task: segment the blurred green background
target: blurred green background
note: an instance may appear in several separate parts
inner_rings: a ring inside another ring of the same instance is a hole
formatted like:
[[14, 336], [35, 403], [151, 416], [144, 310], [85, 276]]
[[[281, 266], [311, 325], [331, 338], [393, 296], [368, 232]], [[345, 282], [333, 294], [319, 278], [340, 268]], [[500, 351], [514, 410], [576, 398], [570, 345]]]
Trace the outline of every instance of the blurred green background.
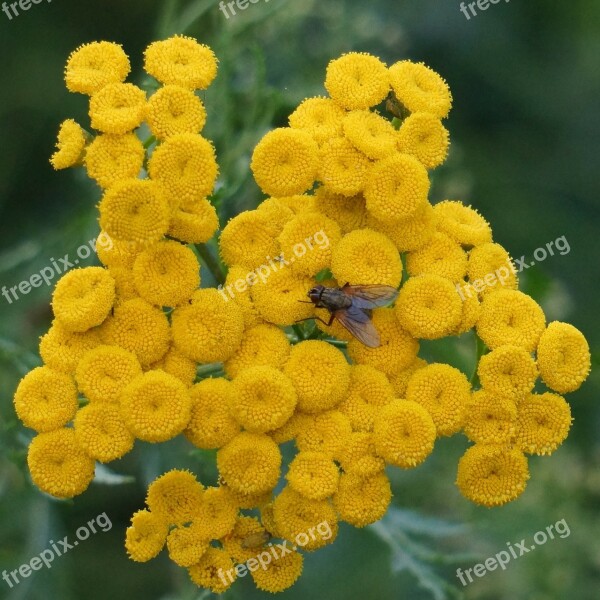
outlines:
[[[267, 129], [286, 124], [287, 116], [304, 97], [325, 93], [322, 84], [327, 61], [349, 50], [370, 51], [390, 63], [402, 58], [424, 61], [448, 79], [455, 103], [447, 123], [452, 139], [451, 157], [434, 175], [431, 201], [457, 197], [474, 205], [492, 223], [495, 238], [516, 257], [532, 258], [535, 250], [565, 235], [571, 252], [551, 257], [522, 273], [523, 288], [541, 302], [549, 320], [567, 320], [586, 333], [597, 365], [600, 348], [599, 318], [600, 134], [600, 4], [587, 1], [498, 3], [467, 21], [456, 0], [371, 0], [367, 2], [344, 0], [261, 0], [227, 20], [214, 0], [53, 1], [35, 5], [10, 21], [0, 12], [0, 285], [14, 286], [57, 258], [71, 253], [98, 234], [95, 208], [100, 192], [80, 171], [53, 172], [48, 162], [59, 123], [69, 117], [88, 124], [86, 98], [66, 92], [61, 75], [67, 55], [81, 43], [103, 39], [121, 42], [132, 59], [132, 81], [142, 82], [141, 53], [148, 42], [182, 31], [212, 46], [220, 60], [219, 77], [203, 97], [209, 115], [205, 135], [215, 142], [222, 175], [223, 221], [262, 199], [248, 169], [251, 150]], [[575, 421], [567, 442], [551, 457], [530, 459], [531, 479], [523, 497], [508, 506], [490, 510], [473, 506], [460, 496], [454, 484], [457, 461], [467, 444], [459, 436], [438, 442], [432, 458], [413, 472], [390, 471], [397, 510], [379, 529], [342, 527], [337, 543], [305, 558], [305, 574], [282, 598], [394, 600], [457, 597], [497, 600], [595, 599], [600, 588], [600, 442], [599, 376], [596, 370], [581, 390], [569, 396]], [[30, 434], [17, 423], [11, 399], [19, 378], [36, 363], [38, 337], [49, 327], [51, 287], [42, 286], [10, 304], [0, 295], [0, 570], [11, 570], [104, 511], [114, 525], [11, 589], [0, 579], [0, 597], [12, 600], [81, 599], [199, 600], [206, 597], [164, 555], [143, 566], [126, 559], [122, 538], [132, 512], [142, 507], [146, 483], [166, 468], [189, 466], [207, 483], [214, 482], [215, 471], [203, 453], [191, 453], [181, 441], [157, 447], [142, 444], [112, 469], [137, 479], [119, 486], [97, 483], [73, 502], [54, 502], [30, 485], [24, 457]], [[562, 519], [569, 523], [570, 536], [553, 540], [463, 589], [455, 575], [456, 566], [467, 568]], [[427, 347], [429, 353], [472, 369], [472, 339], [461, 339], [453, 359], [444, 347]], [[247, 577], [224, 598], [264, 598]]]

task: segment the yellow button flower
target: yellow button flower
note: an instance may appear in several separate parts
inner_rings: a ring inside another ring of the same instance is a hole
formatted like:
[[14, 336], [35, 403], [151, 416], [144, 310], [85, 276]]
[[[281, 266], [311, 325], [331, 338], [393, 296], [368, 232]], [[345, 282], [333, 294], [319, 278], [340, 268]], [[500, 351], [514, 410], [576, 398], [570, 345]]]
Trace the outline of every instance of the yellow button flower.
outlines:
[[395, 154], [376, 163], [369, 172], [366, 179], [364, 192], [367, 209], [376, 219], [398, 222], [415, 216], [417, 212], [427, 201], [430, 185], [426, 169], [418, 160], [407, 154]]
[[286, 128], [278, 128], [267, 133], [256, 146], [252, 155], [251, 168], [255, 179], [258, 185], [265, 194], [276, 196], [289, 196], [303, 193], [311, 188], [316, 178], [318, 165], [318, 147], [316, 143], [308, 133], [300, 129]]
[[374, 423], [373, 437], [377, 454], [383, 458], [389, 464], [407, 469], [416, 467], [420, 464], [429, 456], [433, 449], [436, 437], [436, 427], [430, 414], [421, 404], [407, 400], [396, 400], [381, 409]]
[[298, 395], [298, 409], [307, 413], [319, 413], [333, 408], [342, 401], [346, 394], [350, 383], [350, 366], [342, 352], [326, 342], [318, 340], [311, 340], [301, 342], [293, 347], [288, 360], [284, 367], [284, 372], [291, 380]]
[[162, 371], [158, 370], [147, 372], [137, 377], [123, 389], [120, 398], [122, 416], [129, 430], [138, 438], [144, 441], [156, 443], [166, 441], [175, 437], [187, 427], [191, 413], [191, 400], [185, 385], [176, 378]]
[[251, 571], [251, 575], [258, 589], [270, 593], [277, 593], [285, 590], [292, 586], [301, 575], [303, 566], [303, 556], [298, 552], [294, 550], [266, 564], [266, 568], [257, 568]]
[[440, 120], [430, 113], [417, 112], [408, 116], [403, 122], [398, 132], [397, 141], [400, 151], [415, 157], [427, 169], [433, 169], [444, 163], [448, 154], [449, 142], [449, 133]]
[[[268, 225], [273, 228], [274, 231], [280, 232], [286, 223], [292, 219], [296, 213], [283, 201], [278, 198], [272, 197], [262, 201], [256, 210], [261, 213], [266, 217]], [[304, 198], [305, 197], [301, 195], [296, 197]]]
[[237, 507], [241, 509], [257, 509], [272, 501], [272, 489], [270, 489], [265, 492], [257, 493], [253, 494], [230, 489], [230, 491]]
[[54, 320], [48, 332], [41, 337], [39, 348], [41, 358], [45, 364], [55, 370], [74, 375], [78, 363], [86, 352], [101, 344], [98, 329], [93, 328], [81, 333], [71, 332], [64, 328], [58, 320]]
[[165, 473], [153, 481], [148, 488], [146, 499], [146, 503], [151, 512], [165, 520], [169, 524], [180, 525], [192, 521], [201, 509], [204, 492], [202, 484], [197, 481], [195, 477], [190, 471], [174, 469]]
[[291, 268], [298, 274], [312, 276], [326, 268], [330, 268], [332, 250], [337, 244], [341, 238], [341, 232], [338, 224], [320, 213], [306, 211], [297, 215], [285, 224], [278, 238], [283, 257], [289, 260]]
[[366, 227], [366, 204], [363, 194], [358, 194], [350, 197], [339, 194], [334, 194], [325, 187], [321, 186], [315, 191], [315, 204], [316, 210], [338, 223], [342, 234], [346, 234], [355, 229]]
[[112, 42], [101, 41], [82, 45], [70, 55], [65, 68], [65, 80], [67, 88], [72, 92], [78, 92], [84, 94], [91, 95], [111, 83], [116, 83], [124, 81], [130, 71], [130, 64], [127, 56], [120, 45]]
[[406, 391], [408, 383], [412, 376], [416, 371], [425, 367], [429, 363], [425, 360], [417, 356], [409, 366], [394, 373], [389, 376], [389, 380], [394, 390], [396, 398], [406, 398]]
[[154, 305], [173, 307], [182, 304], [188, 300], [190, 296], [200, 285], [200, 265], [193, 251], [188, 247], [172, 240], [165, 240], [149, 247], [138, 255], [133, 266], [133, 278], [136, 289], [142, 298]]
[[397, 133], [389, 121], [382, 117], [378, 113], [367, 110], [359, 110], [348, 112], [343, 121], [343, 128], [345, 137], [361, 152], [372, 160], [383, 159], [397, 151]]
[[[338, 530], [338, 520], [335, 509], [327, 500], [313, 500], [305, 497], [287, 485], [275, 499], [273, 505], [273, 513], [276, 525], [283, 538], [292, 543], [298, 543], [295, 541], [307, 541], [302, 546], [304, 550], [311, 552], [335, 541]], [[310, 536], [307, 532], [317, 530], [317, 526], [323, 523], [327, 523], [330, 531], [330, 537], [326, 538], [318, 535]]]
[[517, 410], [514, 401], [507, 397], [495, 395], [484, 389], [473, 392], [471, 401], [468, 406], [467, 415], [464, 427], [464, 433], [473, 442], [485, 444], [509, 444], [514, 435], [517, 415]]
[[331, 410], [315, 415], [311, 415], [300, 420], [296, 436], [296, 444], [299, 451], [304, 452], [317, 452], [324, 453], [331, 457], [336, 458], [346, 445], [352, 432], [351, 424], [347, 416], [336, 410]]
[[420, 112], [429, 113], [439, 118], [446, 118], [451, 108], [452, 97], [447, 84], [440, 75], [422, 63], [415, 63], [405, 60], [396, 63], [389, 68], [391, 86], [397, 98], [411, 113]]
[[169, 224], [169, 206], [160, 188], [155, 182], [148, 180], [129, 179], [120, 181], [107, 190], [99, 205], [100, 219], [100, 225], [113, 239], [131, 242], [151, 243], [160, 240], [167, 231]]
[[167, 85], [156, 92], [148, 101], [145, 114], [146, 120], [151, 131], [157, 139], [162, 140], [173, 135], [183, 133], [200, 133], [206, 121], [206, 111], [202, 102], [191, 90], [177, 85]]
[[452, 333], [458, 326], [462, 317], [462, 302], [455, 287], [449, 280], [438, 275], [426, 274], [417, 277], [413, 277], [406, 281], [400, 291], [395, 307], [397, 317], [401, 325], [412, 335], [418, 338], [429, 339], [439, 339]]
[[339, 137], [343, 134], [342, 125], [342, 120], [345, 114], [344, 110], [330, 98], [318, 97], [314, 97], [303, 100], [289, 117], [290, 128], [304, 130], [320, 145], [334, 137]]
[[122, 303], [114, 309], [114, 313], [103, 326], [101, 332], [102, 341], [106, 344], [119, 346], [134, 353], [142, 366], [146, 367], [162, 358], [169, 349], [170, 339], [170, 333], [168, 319], [162, 310], [152, 306], [141, 298], [135, 298]]
[[532, 390], [538, 375], [536, 364], [530, 354], [524, 348], [508, 345], [504, 345], [481, 357], [478, 367], [477, 372], [482, 385], [488, 391], [501, 396], [505, 396], [517, 402]]
[[151, 43], [146, 49], [144, 55], [144, 68], [146, 72], [165, 85], [174, 84], [190, 89], [205, 89], [212, 83], [217, 73], [217, 60], [213, 52], [208, 46], [200, 44], [193, 38], [180, 35], [175, 35], [168, 39]]
[[157, 556], [164, 546], [169, 530], [168, 523], [161, 517], [147, 510], [140, 510], [133, 514], [131, 521], [131, 526], [127, 528], [126, 532], [125, 547], [130, 559], [137, 562], [146, 562]]
[[476, 444], [466, 451], [459, 461], [456, 483], [461, 493], [468, 499], [477, 504], [489, 507], [502, 505], [515, 499], [525, 490], [526, 484], [530, 476], [527, 459], [520, 450], [500, 445]]
[[191, 304], [180, 307], [174, 310], [172, 314], [172, 331], [174, 344], [183, 354], [200, 363], [220, 362], [229, 359], [239, 347], [242, 340], [244, 328], [244, 322], [241, 310], [235, 302], [226, 299], [214, 288], [198, 289], [192, 296]]
[[192, 386], [196, 378], [197, 371], [197, 367], [195, 362], [187, 357], [173, 346], [172, 346], [164, 356], [158, 361], [149, 366], [150, 370], [160, 369], [169, 374], [174, 376], [188, 387]]
[[236, 377], [242, 370], [257, 366], [268, 366], [279, 368], [283, 366], [289, 355], [291, 347], [288, 338], [280, 328], [266, 324], [261, 324], [245, 331], [240, 346], [230, 359], [225, 362], [224, 368], [229, 377]]
[[[263, 265], [266, 269], [269, 264], [275, 264], [269, 262], [279, 255], [280, 248], [276, 238], [281, 233], [281, 229], [269, 218], [269, 214], [263, 211], [253, 210], [251, 211], [243, 211], [229, 221], [221, 233], [219, 240], [220, 253], [223, 260], [229, 266], [240, 265], [252, 270]], [[246, 273], [242, 278], [246, 279]]]
[[[469, 254], [468, 275], [470, 281], [482, 297], [499, 291], [503, 289], [518, 289], [518, 279], [511, 259], [507, 251], [497, 243], [483, 243], [474, 247]], [[443, 216], [439, 222], [443, 222]]]
[[291, 488], [306, 498], [317, 500], [322, 500], [331, 496], [337, 491], [339, 482], [339, 469], [331, 457], [324, 453], [316, 452], [299, 452], [290, 463], [286, 478]]
[[534, 351], [545, 328], [546, 321], [543, 311], [537, 302], [527, 295], [517, 290], [502, 289], [485, 297], [481, 305], [481, 313], [476, 325], [478, 335], [488, 347], [493, 349], [506, 344], [519, 346], [530, 352]]
[[532, 394], [526, 397], [519, 403], [517, 419], [516, 444], [520, 449], [529, 454], [550, 455], [564, 442], [568, 435], [572, 421], [570, 406], [562, 396], [548, 392], [540, 395]]
[[217, 464], [219, 472], [229, 486], [235, 491], [250, 494], [259, 494], [269, 491], [275, 487], [279, 478], [282, 458], [279, 447], [268, 435], [242, 432], [217, 452]]
[[121, 416], [119, 407], [115, 405], [94, 403], [81, 408], [78, 412], [73, 423], [77, 441], [89, 456], [100, 462], [105, 463], [121, 458], [133, 448], [135, 439], [126, 426]]
[[438, 436], [448, 436], [460, 431], [464, 423], [467, 407], [471, 398], [471, 386], [465, 375], [457, 369], [449, 365], [440, 363], [434, 363], [416, 371], [409, 381], [406, 392], [407, 400], [416, 402], [425, 408], [431, 416], [436, 426]]
[[208, 242], [213, 236], [219, 227], [219, 222], [215, 207], [208, 199], [204, 198], [180, 207], [171, 213], [171, 219], [169, 224], [168, 235], [183, 242], [188, 243], [199, 244]]
[[367, 175], [371, 166], [371, 162], [368, 157], [358, 150], [354, 146], [349, 140], [343, 137], [334, 137], [325, 142], [320, 149], [319, 156], [319, 179], [328, 191], [346, 196], [353, 196], [363, 191]]
[[77, 399], [77, 391], [72, 378], [68, 375], [45, 366], [35, 368], [22, 378], [14, 395], [14, 404], [17, 415], [24, 425], [33, 429], [38, 432], [46, 432], [58, 429], [70, 422], [75, 415], [78, 406]]
[[249, 288], [253, 304], [261, 318], [271, 323], [284, 326], [289, 326], [300, 320], [312, 317], [314, 313], [314, 305], [307, 300], [308, 291], [314, 286], [313, 278], [297, 276], [292, 270], [281, 264], [278, 269], [269, 273], [268, 278], [264, 277]]
[[240, 426], [230, 413], [229, 407], [233, 399], [233, 391], [231, 382], [222, 378], [207, 378], [193, 386], [189, 391], [192, 403], [190, 420], [184, 432], [186, 438], [197, 447], [207, 449], [219, 448], [230, 442], [240, 431]]
[[171, 136], [156, 148], [151, 157], [148, 164], [150, 177], [161, 184], [168, 194], [173, 209], [201, 200], [212, 193], [218, 173], [218, 167], [213, 146], [211, 142], [200, 135], [189, 133], [179, 133]]
[[74, 269], [65, 274], [58, 282], [53, 293], [52, 306], [55, 317], [62, 327], [72, 332], [84, 332], [102, 323], [106, 318], [113, 305], [115, 297], [115, 283], [109, 272], [99, 266]]
[[[134, 299], [139, 299], [139, 294], [138, 294], [134, 284], [132, 270], [124, 267], [109, 267], [108, 269], [115, 282], [115, 307], [121, 306], [126, 301]], [[107, 322], [111, 320], [110, 315], [109, 317], [99, 330], [103, 330], [105, 327]]]
[[552, 389], [560, 393], [567, 393], [577, 390], [588, 377], [591, 363], [589, 346], [583, 334], [572, 325], [556, 321], [549, 324], [547, 328], [541, 335], [537, 349], [537, 364], [543, 381]]
[[76, 379], [79, 390], [92, 402], [106, 403], [117, 402], [120, 393], [125, 386], [142, 373], [141, 365], [133, 353], [117, 346], [100, 345], [85, 354], [77, 366], [76, 373]]
[[334, 101], [344, 108], [351, 110], [356, 109], [365, 109], [377, 105], [387, 96], [389, 89], [389, 74], [385, 64], [376, 57], [366, 53], [351, 52], [343, 55], [339, 58], [331, 61], [328, 65], [326, 73], [325, 87]]
[[202, 498], [200, 510], [194, 517], [194, 525], [197, 531], [206, 539], [218, 539], [230, 533], [234, 528], [238, 514], [238, 506], [234, 496], [230, 489], [224, 486], [206, 488]]
[[283, 426], [267, 433], [276, 443], [281, 444], [293, 440], [304, 426], [309, 424], [312, 421], [313, 417], [297, 410], [297, 407], [294, 413]]
[[370, 348], [353, 338], [348, 345], [348, 352], [351, 359], [356, 363], [370, 365], [390, 376], [394, 373], [409, 366], [415, 358], [419, 348], [419, 343], [402, 326], [396, 315], [395, 309], [390, 308], [380, 308], [373, 311], [373, 323], [380, 336], [381, 345], [376, 348]]
[[363, 432], [352, 432], [343, 448], [338, 454], [337, 459], [345, 473], [355, 473], [362, 477], [367, 477], [383, 471], [385, 467], [385, 463], [384, 459], [377, 455], [374, 434]]
[[221, 540], [223, 547], [236, 562], [241, 563], [245, 562], [254, 557], [262, 550], [264, 542], [267, 537], [265, 529], [256, 517], [244, 516], [241, 515], [237, 517], [233, 530]]
[[105, 86], [93, 95], [90, 100], [89, 113], [92, 128], [107, 134], [125, 134], [138, 127], [143, 121], [146, 102], [146, 94], [142, 89], [130, 83], [113, 83]]
[[123, 135], [114, 135], [108, 134], [98, 135], [87, 148], [85, 156], [85, 165], [89, 176], [93, 179], [103, 188], [108, 188], [122, 180], [136, 178], [142, 169], [145, 152], [142, 143], [134, 133], [127, 133]]
[[273, 504], [274, 503], [270, 502], [260, 507], [260, 520], [262, 525], [269, 534], [273, 537], [281, 537], [278, 531], [274, 520], [273, 511]]
[[73, 119], [67, 119], [61, 125], [58, 133], [56, 145], [57, 150], [52, 156], [50, 161], [54, 169], [58, 170], [68, 168], [77, 165], [82, 162], [86, 141], [86, 133]]
[[338, 410], [347, 415], [350, 420], [353, 430], [366, 432], [372, 431], [374, 420], [382, 406], [390, 403], [394, 398], [394, 389], [385, 374], [369, 365], [352, 365], [351, 370], [351, 379], [347, 397], [338, 405]]
[[277, 198], [280, 203], [282, 203], [296, 214], [305, 210], [315, 210], [316, 208], [314, 196], [306, 194], [301, 194], [299, 195], [286, 196]]
[[362, 528], [379, 520], [384, 516], [391, 502], [392, 495], [389, 478], [383, 472], [364, 477], [355, 473], [346, 473], [341, 476], [338, 490], [333, 499], [334, 505], [339, 514], [339, 518], [355, 527]]
[[167, 545], [169, 557], [176, 565], [183, 567], [190, 567], [199, 562], [203, 555], [209, 549], [209, 540], [202, 537], [198, 528], [193, 524], [187, 527], [183, 526], [171, 530], [167, 538]]
[[33, 483], [42, 491], [59, 498], [71, 498], [85, 491], [93, 479], [95, 464], [93, 459], [87, 455], [77, 441], [74, 430], [69, 428], [63, 428], [48, 432], [41, 433], [34, 437], [29, 446], [27, 460]]
[[461, 299], [462, 303], [462, 313], [461, 320], [453, 332], [453, 335], [460, 335], [469, 331], [475, 327], [481, 315], [481, 304], [475, 292], [468, 294], [464, 286], [461, 289], [462, 295]]
[[438, 223], [438, 228], [460, 244], [466, 247], [473, 247], [487, 244], [492, 242], [492, 232], [489, 223], [473, 208], [465, 205], [459, 201], [446, 200], [435, 204], [434, 209], [439, 218]]
[[372, 214], [367, 214], [366, 225], [371, 228], [384, 234], [390, 238], [400, 252], [404, 252], [417, 250], [424, 246], [431, 238], [434, 234], [436, 230], [437, 217], [432, 207], [429, 202], [424, 202], [411, 217], [398, 222], [391, 222], [375, 218]]
[[407, 271], [412, 276], [427, 274], [439, 275], [453, 282], [461, 282], [466, 275], [468, 259], [466, 253], [459, 244], [442, 232], [436, 232], [424, 246], [418, 250], [411, 252], [407, 255]]
[[97, 244], [96, 251], [99, 259], [102, 264], [110, 269], [114, 267], [122, 268], [130, 270], [133, 266], [136, 256], [145, 246], [145, 244], [134, 242], [112, 239], [105, 231], [101, 231], [98, 239], [110, 239], [111, 244]]
[[402, 263], [398, 252], [391, 240], [381, 233], [368, 229], [358, 229], [346, 234], [334, 248], [332, 253], [331, 270], [335, 278], [343, 284], [362, 285], [374, 284], [398, 287], [402, 276]]
[[298, 400], [295, 388], [290, 379], [273, 366], [255, 366], [243, 370], [233, 379], [232, 386], [233, 395], [230, 401], [230, 410], [235, 419], [248, 431], [256, 433], [264, 433], [281, 427], [292, 416]]
[[[202, 588], [208, 588], [214, 593], [219, 594], [228, 589], [237, 577], [233, 562], [228, 554], [225, 550], [211, 546], [203, 555], [199, 562], [188, 569], [189, 574], [193, 583]], [[219, 576], [220, 572], [224, 577]]]
[[248, 269], [240, 265], [230, 265], [228, 271], [224, 286], [224, 290], [220, 288], [219, 293], [226, 293], [226, 297], [231, 299], [240, 308], [244, 320], [245, 330], [248, 331], [259, 324], [264, 324], [264, 322], [255, 306], [251, 296], [251, 287], [239, 284], [236, 290], [236, 282], [245, 280], [249, 272]]

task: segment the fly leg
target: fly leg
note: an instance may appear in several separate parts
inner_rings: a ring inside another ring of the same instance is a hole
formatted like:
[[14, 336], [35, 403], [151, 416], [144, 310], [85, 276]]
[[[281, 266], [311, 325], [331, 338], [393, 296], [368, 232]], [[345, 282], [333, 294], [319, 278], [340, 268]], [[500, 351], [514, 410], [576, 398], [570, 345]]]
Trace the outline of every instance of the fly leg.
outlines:
[[[326, 326], [331, 326], [335, 318], [335, 316], [331, 314], [329, 321], [329, 322], [324, 321], [324, 320], [317, 316], [300, 319], [294, 322], [297, 323], [309, 320], [317, 320], [324, 324]], [[317, 308], [324, 308], [326, 307], [321, 307], [317, 306]]]

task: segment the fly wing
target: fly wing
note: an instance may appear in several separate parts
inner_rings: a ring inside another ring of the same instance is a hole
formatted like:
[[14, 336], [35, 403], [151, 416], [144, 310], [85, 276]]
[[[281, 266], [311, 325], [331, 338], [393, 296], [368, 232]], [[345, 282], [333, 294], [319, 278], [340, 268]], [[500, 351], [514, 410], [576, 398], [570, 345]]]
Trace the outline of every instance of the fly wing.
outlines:
[[392, 286], [384, 285], [352, 285], [346, 284], [341, 290], [353, 299], [353, 305], [363, 309], [371, 309], [385, 306], [393, 302], [398, 295], [398, 290]]
[[352, 304], [348, 309], [343, 309], [333, 312], [334, 316], [349, 332], [366, 346], [373, 348], [380, 346], [380, 338], [378, 333], [371, 320], [370, 316], [362, 309]]

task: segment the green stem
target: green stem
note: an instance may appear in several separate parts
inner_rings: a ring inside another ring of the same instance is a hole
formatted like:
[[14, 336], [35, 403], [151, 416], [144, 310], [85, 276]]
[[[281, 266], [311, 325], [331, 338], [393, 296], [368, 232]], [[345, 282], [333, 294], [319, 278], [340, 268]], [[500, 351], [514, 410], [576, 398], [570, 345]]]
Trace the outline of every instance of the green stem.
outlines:
[[488, 349], [482, 340], [475, 334], [476, 354], [476, 358], [473, 372], [470, 381], [473, 387], [481, 385], [480, 384], [477, 372], [480, 359], [483, 355], [487, 353]]
[[402, 121], [400, 118], [396, 117], [394, 117], [391, 122], [394, 129], [398, 130], [400, 127], [402, 123]]
[[148, 149], [152, 144], [156, 142], [156, 137], [153, 135], [152, 135], [146, 139], [143, 143], [143, 145], [144, 149]]
[[225, 274], [218, 261], [213, 255], [206, 244], [196, 244], [195, 246], [205, 265], [219, 284], [224, 284], [225, 280]]
[[201, 365], [197, 367], [197, 377], [200, 379], [204, 379], [210, 377], [214, 375], [218, 376], [222, 376], [224, 374], [223, 365], [222, 363], [212, 363], [210, 364]]

